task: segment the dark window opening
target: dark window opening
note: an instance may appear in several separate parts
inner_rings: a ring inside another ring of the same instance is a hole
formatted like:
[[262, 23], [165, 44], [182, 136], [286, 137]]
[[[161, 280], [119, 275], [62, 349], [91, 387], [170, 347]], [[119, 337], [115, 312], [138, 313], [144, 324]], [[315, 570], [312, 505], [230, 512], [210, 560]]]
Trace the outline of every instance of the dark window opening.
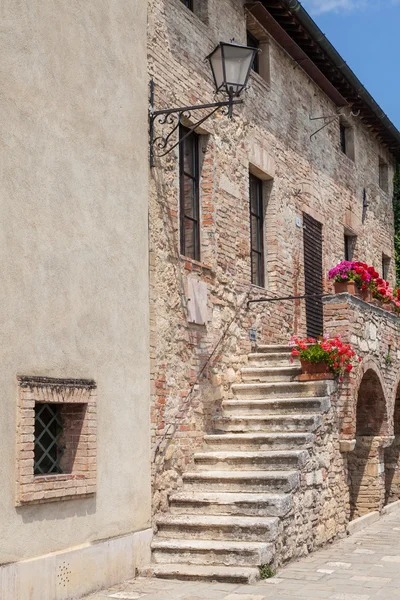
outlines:
[[353, 260], [356, 241], [356, 236], [344, 234], [344, 256], [346, 261], [351, 261]]
[[263, 288], [265, 284], [264, 269], [264, 225], [263, 202], [263, 182], [250, 173], [250, 221], [251, 243], [251, 279], [252, 283]]
[[[260, 43], [248, 30], [247, 33], [247, 46], [253, 48], [259, 49], [260, 45]], [[260, 54], [258, 51], [255, 55], [253, 63], [252, 68], [256, 73], [260, 73]]]
[[[189, 258], [200, 261], [200, 225], [199, 202], [199, 136], [193, 132], [180, 143], [180, 248], [181, 254]], [[181, 139], [190, 132], [186, 127], [180, 127], [180, 136]]]
[[62, 409], [61, 404], [39, 403], [35, 405], [35, 421], [34, 444], [34, 475], [51, 474], [58, 474], [63, 472], [60, 463], [64, 450], [61, 442], [61, 438], [64, 431], [61, 411]]
[[379, 185], [382, 190], [386, 192], [388, 192], [388, 164], [380, 158], [379, 163]]
[[390, 263], [391, 261], [390, 257], [389, 257], [384, 254], [382, 256], [382, 276], [384, 280], [387, 280], [389, 276]]
[[345, 154], [347, 154], [346, 137], [346, 127], [342, 124], [340, 124], [340, 143], [341, 151]]
[[186, 7], [192, 11], [194, 10], [193, 5], [193, 0], [181, 0], [181, 1]]

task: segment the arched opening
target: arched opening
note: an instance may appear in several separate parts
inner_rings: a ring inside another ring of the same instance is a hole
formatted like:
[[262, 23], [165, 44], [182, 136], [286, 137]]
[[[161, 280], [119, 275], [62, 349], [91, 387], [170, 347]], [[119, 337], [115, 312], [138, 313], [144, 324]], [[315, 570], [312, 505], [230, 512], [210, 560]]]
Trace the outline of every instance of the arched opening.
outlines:
[[394, 441], [385, 451], [385, 503], [388, 504], [400, 500], [400, 383], [399, 385], [396, 394], [394, 410]]
[[350, 520], [376, 510], [381, 510], [385, 500], [385, 480], [384, 453], [381, 436], [388, 436], [388, 426], [385, 395], [379, 377], [374, 370], [368, 368], [363, 377], [358, 392], [356, 410], [356, 445], [354, 451], [349, 454], [348, 464], [350, 491]]

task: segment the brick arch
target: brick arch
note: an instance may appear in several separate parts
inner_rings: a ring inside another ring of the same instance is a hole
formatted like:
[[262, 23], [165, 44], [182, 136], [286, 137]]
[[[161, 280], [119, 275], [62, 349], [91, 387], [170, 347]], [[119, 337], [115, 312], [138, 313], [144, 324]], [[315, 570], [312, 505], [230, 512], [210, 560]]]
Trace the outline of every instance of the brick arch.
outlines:
[[400, 376], [399, 376], [394, 389], [393, 414], [393, 431], [394, 437], [393, 441], [385, 450], [385, 454], [384, 458], [385, 464], [385, 503], [388, 503], [400, 500]]
[[378, 365], [374, 360], [369, 357], [361, 362], [355, 379], [353, 388], [355, 392], [354, 397], [352, 421], [353, 421], [354, 432], [356, 436], [387, 436], [389, 432], [388, 405], [388, 396], [385, 381]]
[[353, 425], [355, 433], [356, 443], [355, 450], [348, 455], [350, 519], [361, 516], [372, 511], [381, 510], [385, 501], [385, 480], [382, 438], [388, 435], [389, 424], [388, 419], [387, 396], [385, 383], [378, 366], [370, 358], [360, 364], [355, 383], [359, 385], [354, 388], [354, 416]]

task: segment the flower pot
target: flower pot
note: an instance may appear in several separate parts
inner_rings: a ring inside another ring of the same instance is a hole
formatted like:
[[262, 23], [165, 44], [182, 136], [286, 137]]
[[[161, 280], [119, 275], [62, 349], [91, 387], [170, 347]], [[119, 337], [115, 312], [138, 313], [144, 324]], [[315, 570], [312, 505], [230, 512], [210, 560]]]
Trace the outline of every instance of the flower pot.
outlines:
[[302, 374], [298, 376], [299, 381], [312, 381], [329, 379], [333, 379], [334, 377], [333, 373], [330, 372], [328, 366], [324, 363], [312, 363], [307, 361], [301, 360]]
[[369, 303], [372, 302], [372, 293], [370, 289], [368, 288], [364, 290], [358, 289], [357, 291], [357, 295], [364, 301]]
[[380, 307], [384, 310], [386, 310], [388, 312], [392, 312], [392, 305], [389, 303], [382, 303]]
[[348, 293], [354, 295], [355, 295], [356, 291], [356, 286], [354, 281], [348, 281], [346, 282], [334, 282], [334, 286], [335, 294], [344, 293]]

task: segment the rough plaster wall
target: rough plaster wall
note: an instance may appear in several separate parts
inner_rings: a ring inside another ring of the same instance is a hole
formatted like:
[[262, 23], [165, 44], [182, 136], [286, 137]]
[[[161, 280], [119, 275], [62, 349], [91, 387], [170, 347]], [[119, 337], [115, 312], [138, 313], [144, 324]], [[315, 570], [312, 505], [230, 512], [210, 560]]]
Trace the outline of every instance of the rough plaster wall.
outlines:
[[[0, 563], [22, 559], [74, 545], [147, 528], [150, 514], [148, 369], [147, 141], [146, 2], [142, 0], [45, 0], [2, 0], [0, 12], [2, 24], [1, 48], [0, 141], [1, 162], [0, 179], [0, 259], [2, 280], [0, 374], [0, 507]], [[98, 490], [96, 498], [14, 508], [17, 374], [95, 379], [98, 385]]]
[[[266, 255], [268, 291], [278, 295], [302, 293], [304, 288], [302, 227], [296, 227], [296, 219], [304, 211], [323, 223], [324, 271], [328, 271], [344, 254], [344, 228], [350, 222], [359, 235], [355, 256], [380, 266], [382, 251], [392, 255], [393, 220], [390, 196], [378, 188], [379, 154], [391, 163], [391, 158], [366, 128], [355, 118], [356, 162], [340, 152], [338, 123], [332, 124], [310, 141], [310, 135], [319, 127], [308, 117], [334, 113], [336, 108], [294, 62], [272, 40], [271, 45], [271, 85], [256, 74], [252, 76], [243, 107], [235, 109], [232, 122], [222, 115], [204, 123], [208, 134], [201, 189], [201, 265], [179, 258], [178, 197], [178, 166], [176, 150], [158, 162], [151, 174], [150, 223], [152, 393], [152, 440], [154, 448], [161, 448], [154, 467], [155, 509], [167, 507], [168, 492], [180, 485], [180, 475], [190, 461], [194, 450], [202, 445], [204, 431], [210, 428], [210, 419], [250, 351], [249, 328], [256, 329], [258, 342], [269, 343], [287, 341], [293, 331], [304, 332], [304, 304], [254, 305], [248, 312], [244, 307], [235, 315], [245, 294], [250, 290], [253, 299], [265, 295], [265, 291], [250, 285], [248, 181], [249, 163], [255, 149], [266, 152], [273, 171], [266, 214]], [[243, 2], [231, 0], [208, 0], [207, 25], [178, 0], [151, 0], [149, 4], [149, 70], [156, 83], [156, 108], [213, 102], [214, 94], [210, 71], [203, 59], [221, 39], [245, 42], [246, 25]], [[211, 321], [204, 327], [188, 325], [186, 315], [185, 279], [188, 275], [199, 278], [208, 284]], [[200, 369], [233, 319], [229, 331], [189, 400], [187, 395]], [[366, 219], [362, 225], [362, 194], [364, 186], [368, 191], [369, 206]]]

